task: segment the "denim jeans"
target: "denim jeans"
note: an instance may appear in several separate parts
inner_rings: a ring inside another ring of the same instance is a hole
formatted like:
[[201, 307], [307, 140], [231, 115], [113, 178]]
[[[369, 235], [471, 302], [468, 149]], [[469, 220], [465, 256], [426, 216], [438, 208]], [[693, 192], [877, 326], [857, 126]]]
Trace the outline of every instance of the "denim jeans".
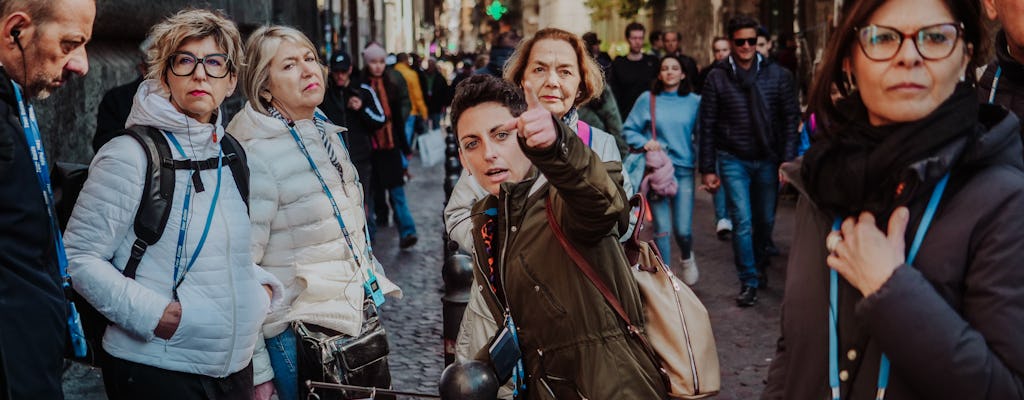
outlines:
[[716, 224], [718, 220], [728, 219], [729, 217], [727, 206], [726, 195], [723, 190], [718, 190], [713, 195], [713, 200], [715, 211], [715, 218]]
[[678, 185], [678, 190], [675, 196], [663, 197], [649, 201], [653, 218], [654, 239], [666, 263], [672, 264], [670, 236], [674, 238], [682, 253], [681, 257], [684, 259], [688, 258], [692, 249], [692, 221], [694, 201], [694, 171], [692, 167], [676, 167], [674, 176]]
[[765, 249], [773, 226], [778, 186], [778, 166], [774, 161], [764, 160], [743, 160], [724, 152], [717, 152], [718, 168], [723, 187], [726, 194], [729, 211], [733, 225], [733, 234], [732, 243], [734, 254], [734, 261], [741, 284], [758, 288], [758, 270], [767, 260]]
[[411, 148], [413, 145], [413, 140], [415, 128], [415, 123], [418, 117], [411, 114], [405, 121], [405, 130], [406, 144], [407, 142]]
[[279, 400], [298, 400], [299, 396], [297, 344], [294, 332], [290, 328], [276, 336], [265, 340], [266, 345], [274, 375], [273, 380], [277, 394]]
[[409, 208], [403, 185], [388, 190], [389, 203], [394, 213], [394, 217], [399, 231], [399, 237], [402, 238], [416, 234], [416, 229], [415, 222]]

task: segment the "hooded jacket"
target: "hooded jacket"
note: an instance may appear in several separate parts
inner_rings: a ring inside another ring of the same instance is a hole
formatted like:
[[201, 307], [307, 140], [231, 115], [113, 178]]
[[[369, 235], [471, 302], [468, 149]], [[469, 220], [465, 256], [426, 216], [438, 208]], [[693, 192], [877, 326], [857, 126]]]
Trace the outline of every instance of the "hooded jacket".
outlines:
[[[798, 129], [800, 112], [792, 74], [788, 71], [758, 54], [750, 72], [761, 95], [762, 103], [756, 108], [750, 102], [750, 97], [737, 76], [737, 68], [733, 56], [713, 64], [702, 89], [698, 130], [699, 172], [705, 173], [716, 173], [717, 151], [723, 151], [745, 160], [771, 159], [776, 162], [792, 160], [796, 156], [799, 134]], [[769, 137], [762, 137], [756, 124], [760, 125]], [[764, 117], [757, 117], [754, 110], [765, 110]]]
[[[520, 145], [534, 166], [532, 177], [516, 183], [503, 183], [498, 196], [489, 195], [473, 207], [475, 283], [486, 282], [487, 257], [492, 257], [507, 300], [498, 300], [486, 283], [483, 296], [492, 319], [503, 320], [506, 305], [516, 325], [527, 379], [527, 397], [534, 399], [565, 399], [581, 397], [597, 399], [653, 399], [665, 397], [665, 390], [653, 363], [639, 342], [628, 334], [621, 322], [600, 293], [575, 265], [553, 234], [546, 218], [548, 200], [552, 212], [567, 237], [591, 262], [632, 320], [643, 320], [639, 293], [618, 240], [620, 230], [629, 218], [629, 208], [621, 183], [621, 163], [603, 162], [566, 126], [558, 122], [559, 138], [551, 148], [540, 150], [527, 148], [521, 138]], [[490, 209], [496, 209], [493, 249], [489, 255], [481, 233]], [[476, 358], [488, 359], [486, 347], [477, 352]], [[544, 390], [542, 380], [553, 390], [554, 397]]]
[[[273, 285], [275, 302], [279, 303], [283, 288], [277, 278], [253, 264], [249, 245], [250, 225], [246, 208], [227, 166], [222, 167], [219, 193], [205, 245], [178, 290], [182, 311], [180, 323], [170, 340], [159, 339], [153, 332], [165, 309], [171, 301], [175, 274], [175, 256], [185, 193], [193, 173], [183, 169], [176, 173], [175, 192], [170, 215], [161, 240], [150, 246], [141, 261], [135, 279], [126, 278], [121, 272], [128, 260], [135, 237], [133, 223], [142, 195], [147, 163], [142, 147], [132, 138], [120, 135], [103, 146], [90, 165], [89, 175], [67, 227], [65, 238], [70, 272], [76, 290], [112, 322], [103, 337], [103, 348], [114, 357], [164, 369], [214, 377], [225, 377], [246, 367], [250, 362], [260, 329], [272, 305], [261, 284]], [[168, 100], [170, 95], [157, 80], [146, 80], [140, 85], [126, 126], [150, 126], [173, 135], [191, 160], [203, 160], [219, 156], [220, 142], [210, 139], [224, 135], [218, 117], [216, 123], [201, 123], [177, 111]], [[199, 172], [207, 190], [192, 193], [181, 270], [185, 268], [204, 231], [204, 223], [213, 203], [218, 177], [217, 168]], [[177, 152], [168, 139], [176, 159], [184, 159]]]
[[[445, 223], [450, 239], [456, 241], [464, 252], [473, 253], [473, 225], [470, 217], [473, 205], [490, 194], [478, 184], [476, 180], [463, 171], [445, 207]], [[457, 356], [464, 360], [472, 359], [478, 350], [486, 346], [489, 340], [497, 330], [498, 325], [488, 309], [485, 299], [487, 289], [481, 282], [475, 282], [471, 290], [470, 298], [460, 326], [456, 347]], [[621, 162], [614, 138], [596, 128], [592, 128], [591, 150], [604, 162]], [[512, 386], [509, 382], [499, 390], [499, 398], [512, 398]], [[575, 113], [570, 112], [565, 119], [566, 125], [571, 128], [578, 128]], [[628, 180], [628, 175], [622, 174], [626, 193], [632, 193], [633, 189]]]
[[[370, 162], [372, 148], [371, 141], [371, 136], [387, 122], [378, 96], [368, 84], [359, 82], [353, 75], [347, 87], [341, 87], [331, 82], [320, 107], [331, 122], [348, 130], [343, 133], [344, 143], [353, 162], [357, 164]], [[353, 110], [348, 107], [348, 101], [354, 97], [358, 97], [362, 103], [362, 107], [358, 110]], [[367, 180], [371, 177], [360, 177]]]
[[[951, 165], [951, 179], [913, 265], [900, 265], [878, 291], [865, 298], [845, 280], [840, 280], [838, 295], [838, 349], [842, 399], [874, 399], [881, 355], [884, 351], [892, 365], [885, 399], [1007, 399], [1024, 397], [1024, 281], [1024, 268], [1019, 268], [1024, 249], [1024, 166], [1018, 119], [999, 107], [982, 105], [980, 121], [988, 130], [974, 139], [962, 137], [926, 159], [911, 165], [910, 171], [923, 181], [922, 190], [929, 191]], [[819, 399], [828, 397], [828, 280], [825, 240], [834, 220], [808, 199], [798, 162], [785, 164], [782, 171], [801, 193], [796, 212], [795, 234], [790, 255], [782, 309], [782, 332], [762, 399]], [[908, 205], [911, 217], [905, 239], [909, 246], [928, 199], [927, 195]]]

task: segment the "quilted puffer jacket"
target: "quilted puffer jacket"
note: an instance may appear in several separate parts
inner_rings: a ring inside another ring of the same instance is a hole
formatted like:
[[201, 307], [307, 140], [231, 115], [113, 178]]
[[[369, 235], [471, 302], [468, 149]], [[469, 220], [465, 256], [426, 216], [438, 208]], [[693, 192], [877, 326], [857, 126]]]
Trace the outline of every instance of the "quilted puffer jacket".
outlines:
[[[758, 55], [753, 67], [754, 79], [761, 95], [767, 119], [754, 117], [747, 90], [742, 88], [736, 73], [737, 66], [731, 56], [712, 65], [701, 92], [702, 99], [699, 121], [699, 169], [701, 173], [714, 173], [716, 169], [716, 151], [724, 151], [745, 160], [761, 159], [771, 154], [765, 152], [762, 143], [767, 143], [777, 162], [787, 161], [795, 158], [798, 144], [799, 106], [792, 75], [789, 71]], [[765, 126], [768, 137], [759, 138], [755, 123]]]
[[[147, 163], [142, 147], [131, 137], [119, 136], [107, 143], [92, 160], [88, 177], [68, 225], [65, 237], [70, 273], [76, 290], [114, 323], [105, 332], [102, 347], [114, 357], [163, 369], [215, 377], [225, 377], [244, 368], [250, 363], [263, 321], [270, 310], [271, 302], [261, 284], [272, 284], [278, 302], [283, 288], [277, 278], [253, 264], [250, 251], [250, 224], [245, 205], [228, 167], [222, 167], [218, 199], [213, 203], [218, 179], [217, 168], [200, 172], [206, 190], [192, 193], [181, 264], [177, 274], [181, 276], [203, 234], [208, 212], [216, 204], [205, 244], [177, 291], [182, 310], [180, 323], [170, 340], [155, 337], [154, 330], [165, 309], [172, 300], [172, 289], [175, 279], [175, 256], [182, 218], [185, 193], [192, 174], [187, 170], [177, 171], [172, 208], [161, 240], [150, 246], [141, 261], [134, 280], [122, 275], [136, 237], [133, 228], [134, 218], [141, 200]], [[156, 80], [146, 80], [139, 88], [127, 124], [149, 126], [172, 133], [190, 160], [202, 160], [217, 157], [221, 142], [212, 140], [212, 135], [223, 136], [219, 123], [201, 123], [178, 112], [168, 100], [169, 95]], [[182, 159], [173, 146], [169, 143], [176, 159]]]

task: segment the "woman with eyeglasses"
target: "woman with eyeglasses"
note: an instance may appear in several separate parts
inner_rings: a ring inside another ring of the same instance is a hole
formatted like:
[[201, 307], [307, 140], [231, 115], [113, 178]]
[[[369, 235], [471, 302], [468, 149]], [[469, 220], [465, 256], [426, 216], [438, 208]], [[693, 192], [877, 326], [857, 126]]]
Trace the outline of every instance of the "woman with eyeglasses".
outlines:
[[[1018, 399], [1024, 397], [1024, 267], [1024, 166], [1018, 118], [999, 106], [979, 104], [973, 87], [975, 67], [984, 60], [985, 31], [977, 0], [867, 0], [851, 3], [827, 49], [818, 80], [811, 89], [810, 106], [819, 119], [819, 134], [801, 162], [785, 166], [782, 171], [801, 193], [783, 301], [782, 332], [763, 399]], [[833, 103], [828, 93], [834, 83], [846, 98]]]
[[[70, 273], [76, 290], [112, 322], [103, 335], [103, 348], [111, 357], [100, 361], [109, 399], [251, 399], [253, 395], [252, 357], [262, 324], [271, 308], [271, 293], [278, 304], [284, 290], [277, 278], [253, 264], [250, 247], [250, 224], [244, 190], [249, 184], [235, 174], [242, 159], [240, 147], [221, 127], [220, 104], [235, 89], [242, 48], [238, 28], [222, 14], [197, 9], [180, 12], [154, 26], [149, 34], [155, 41], [148, 51], [148, 75], [137, 91], [126, 125], [148, 133], [153, 142], [165, 141], [173, 162], [174, 192], [160, 239], [144, 248], [137, 239], [135, 219], [144, 196], [154, 196], [143, 189], [150, 182], [147, 151], [140, 142], [125, 133], [104, 144], [91, 163], [88, 177], [65, 234]], [[133, 259], [137, 268], [133, 277], [126, 271]], [[134, 256], [140, 247], [146, 249], [140, 260]]]

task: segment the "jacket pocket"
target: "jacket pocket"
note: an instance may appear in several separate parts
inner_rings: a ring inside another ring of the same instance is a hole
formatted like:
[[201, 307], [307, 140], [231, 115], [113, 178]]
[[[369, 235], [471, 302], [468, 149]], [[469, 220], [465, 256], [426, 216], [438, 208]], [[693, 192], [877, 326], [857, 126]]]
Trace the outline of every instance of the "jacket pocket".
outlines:
[[528, 296], [535, 295], [539, 295], [543, 300], [556, 315], [563, 315], [567, 314], [565, 307], [558, 302], [548, 286], [540, 281], [531, 271], [531, 269], [524, 256], [520, 253], [519, 260], [522, 268], [523, 274], [532, 286], [531, 291], [524, 295]]

